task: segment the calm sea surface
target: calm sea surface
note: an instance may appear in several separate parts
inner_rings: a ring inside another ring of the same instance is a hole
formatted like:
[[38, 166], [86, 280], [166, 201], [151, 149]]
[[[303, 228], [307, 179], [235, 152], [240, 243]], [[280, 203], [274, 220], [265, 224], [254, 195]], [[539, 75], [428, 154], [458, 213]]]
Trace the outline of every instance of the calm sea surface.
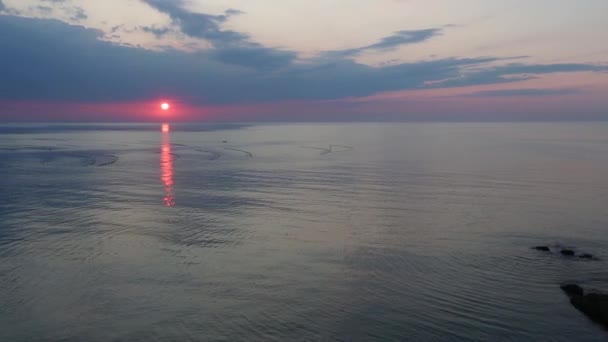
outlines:
[[[607, 341], [608, 333], [574, 309], [558, 286], [571, 280], [592, 288], [608, 290], [608, 124], [604, 123], [412, 123], [384, 124], [172, 125], [163, 133], [160, 125], [0, 125], [0, 341], [522, 341]], [[601, 261], [587, 261], [531, 250], [531, 245], [567, 246], [599, 256]]]

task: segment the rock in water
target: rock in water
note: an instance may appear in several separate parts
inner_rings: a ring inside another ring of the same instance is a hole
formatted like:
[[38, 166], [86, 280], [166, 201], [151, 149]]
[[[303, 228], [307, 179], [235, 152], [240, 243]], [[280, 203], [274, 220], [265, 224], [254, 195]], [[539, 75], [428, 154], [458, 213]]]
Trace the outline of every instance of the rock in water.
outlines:
[[561, 249], [561, 254], [565, 256], [574, 256], [575, 254], [576, 253], [572, 250], [568, 249], [563, 249], [562, 251]]
[[561, 286], [561, 288], [569, 297], [572, 305], [592, 320], [608, 328], [608, 294], [596, 293], [589, 293], [585, 294], [585, 291], [579, 286], [575, 284], [569, 284]]
[[575, 296], [581, 296], [584, 294], [584, 290], [578, 285], [574, 284], [566, 284], [568, 285], [564, 285], [560, 286], [563, 291], [570, 297]]
[[545, 246], [536, 246], [531, 248], [539, 251], [546, 251], [546, 252], [550, 251], [549, 247]]
[[592, 254], [586, 253], [579, 255], [579, 258], [588, 259], [595, 259], [595, 258]]

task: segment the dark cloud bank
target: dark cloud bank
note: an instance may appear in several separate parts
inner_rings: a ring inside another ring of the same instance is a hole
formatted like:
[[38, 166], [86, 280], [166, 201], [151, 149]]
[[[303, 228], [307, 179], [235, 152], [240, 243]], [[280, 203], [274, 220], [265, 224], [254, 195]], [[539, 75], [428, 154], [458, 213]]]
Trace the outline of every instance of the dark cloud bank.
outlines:
[[[588, 64], [553, 64], [539, 65], [514, 63], [498, 66], [491, 66], [502, 59], [492, 57], [439, 59], [374, 67], [355, 62], [352, 57], [366, 51], [385, 50], [426, 41], [443, 33], [442, 28], [397, 32], [374, 43], [361, 47], [338, 51], [329, 51], [312, 60], [298, 61], [296, 52], [260, 45], [243, 33], [222, 29], [222, 25], [232, 16], [242, 14], [237, 10], [228, 10], [222, 15], [195, 13], [185, 10], [181, 1], [141, 0], [171, 18], [172, 27], [150, 27], [141, 29], [159, 37], [175, 29], [186, 35], [207, 40], [215, 47], [206, 51], [188, 52], [171, 50], [155, 51], [113, 44], [102, 40], [103, 33], [55, 20], [26, 18], [0, 14], [0, 76], [0, 100], [81, 101], [125, 101], [147, 99], [159, 96], [175, 96], [196, 104], [229, 104], [292, 100], [318, 100], [368, 96], [379, 92], [434, 87], [454, 87], [511, 82], [555, 72], [607, 71], [607, 66]], [[0, 11], [5, 7], [0, 0]]]

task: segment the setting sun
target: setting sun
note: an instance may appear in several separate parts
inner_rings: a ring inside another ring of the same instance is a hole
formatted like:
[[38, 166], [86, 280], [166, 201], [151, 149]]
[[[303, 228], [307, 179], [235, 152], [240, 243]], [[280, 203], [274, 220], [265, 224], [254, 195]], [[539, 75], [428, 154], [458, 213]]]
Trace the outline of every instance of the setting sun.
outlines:
[[161, 108], [166, 111], [166, 109], [167, 111], [170, 107], [169, 103], [165, 102], [164, 101], [161, 105]]

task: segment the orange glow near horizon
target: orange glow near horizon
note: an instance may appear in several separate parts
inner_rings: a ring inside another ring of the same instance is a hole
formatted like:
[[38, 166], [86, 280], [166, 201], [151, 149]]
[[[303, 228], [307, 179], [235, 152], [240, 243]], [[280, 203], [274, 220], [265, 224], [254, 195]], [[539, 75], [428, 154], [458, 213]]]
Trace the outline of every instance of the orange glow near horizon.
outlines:
[[165, 123], [166, 124], [162, 124], [161, 129], [162, 132], [165, 133], [169, 133], [170, 131], [170, 125]]
[[[164, 205], [168, 207], [175, 207], [174, 182], [174, 157], [171, 146], [169, 130], [169, 124], [163, 124], [163, 130], [160, 157], [160, 177], [164, 187], [165, 195], [163, 198]], [[168, 129], [165, 131], [165, 127]]]

